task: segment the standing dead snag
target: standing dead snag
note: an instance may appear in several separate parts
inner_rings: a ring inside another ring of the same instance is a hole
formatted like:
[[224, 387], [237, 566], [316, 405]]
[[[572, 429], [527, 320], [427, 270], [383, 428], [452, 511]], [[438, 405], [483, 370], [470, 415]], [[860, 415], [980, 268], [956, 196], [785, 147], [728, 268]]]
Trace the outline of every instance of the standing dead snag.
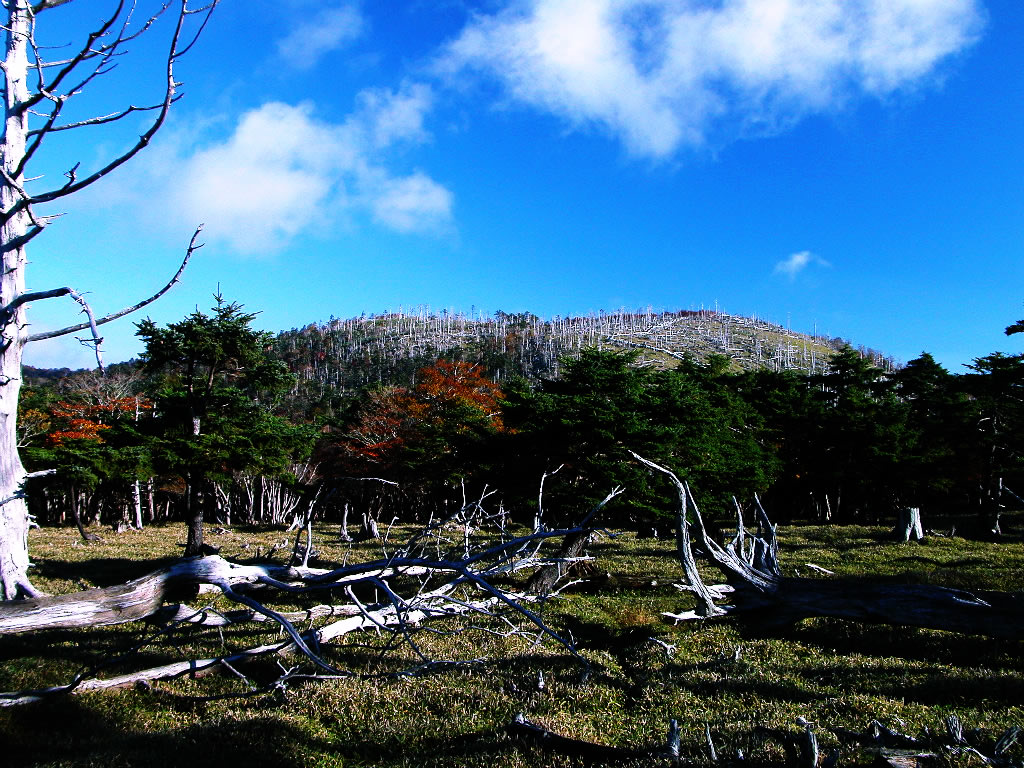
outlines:
[[[179, 97], [174, 65], [193, 45], [219, 0], [194, 8], [185, 0], [154, 3], [152, 16], [137, 18], [136, 2], [112, 1], [110, 14], [92, 30], [85, 30], [78, 45], [60, 49], [60, 60], [49, 60], [46, 42], [37, 40], [38, 22], [75, 0], [6, 0], [6, 51], [2, 62], [5, 121], [0, 146], [0, 418], [0, 599], [37, 595], [28, 578], [28, 511], [22, 494], [25, 472], [18, 451], [16, 429], [23, 352], [26, 343], [89, 329], [97, 352], [101, 341], [96, 327], [149, 304], [176, 282], [181, 270], [155, 296], [97, 320], [79, 293], [67, 286], [38, 291], [26, 291], [27, 246], [53, 219], [38, 209], [81, 191], [130, 160], [148, 144], [163, 125], [171, 107]], [[110, 72], [130, 42], [155, 29], [162, 20], [171, 29], [159, 97], [146, 106], [132, 105], [105, 115], [74, 114], [75, 98]], [[133, 146], [87, 170], [77, 161], [65, 174], [66, 180], [40, 190], [40, 179], [29, 179], [29, 167], [49, 137], [61, 132], [111, 124], [137, 113], [149, 113], [153, 118]], [[36, 336], [29, 333], [25, 307], [31, 302], [68, 295], [83, 305], [88, 321]], [[197, 248], [194, 235], [188, 254]]]
[[[687, 534], [691, 525], [686, 519], [687, 499], [692, 510], [697, 538], [706, 558], [726, 575], [732, 606], [714, 605], [714, 611], [703, 615], [698, 612], [666, 615], [678, 621], [713, 615], [741, 614], [765, 626], [786, 625], [805, 618], [830, 617], [874, 623], [892, 624], [1013, 639], [1024, 639], [1024, 594], [961, 590], [929, 585], [882, 584], [860, 579], [814, 579], [783, 576], [777, 558], [778, 546], [775, 529], [758, 503], [759, 533], [748, 532], [739, 516], [735, 538], [723, 546], [713, 541], [707, 533], [699, 510], [688, 489], [671, 470], [634, 454], [646, 466], [667, 476], [678, 490], [682, 504], [677, 519], [680, 529]], [[688, 535], [684, 535], [680, 553], [689, 588], [702, 597], [708, 593], [715, 600], [726, 594], [722, 586], [708, 587], [699, 573], [691, 565], [695, 562]]]
[[897, 521], [894, 532], [897, 538], [904, 543], [908, 543], [912, 539], [918, 542], [924, 540], [924, 535], [921, 517], [920, 508], [916, 507], [900, 507], [897, 514]]

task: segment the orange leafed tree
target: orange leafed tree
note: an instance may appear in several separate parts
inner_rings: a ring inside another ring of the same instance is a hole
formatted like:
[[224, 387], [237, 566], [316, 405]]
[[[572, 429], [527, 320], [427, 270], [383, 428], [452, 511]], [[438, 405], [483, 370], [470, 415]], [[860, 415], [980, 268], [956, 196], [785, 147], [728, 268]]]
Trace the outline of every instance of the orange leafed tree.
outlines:
[[414, 390], [391, 386], [372, 391], [359, 413], [359, 418], [345, 436], [345, 452], [352, 458], [368, 461], [379, 467], [390, 467], [406, 458], [408, 451], [422, 449], [442, 454], [450, 452], [455, 437], [476, 431], [498, 432], [504, 430], [499, 404], [502, 394], [499, 386], [482, 374], [478, 366], [464, 362], [442, 360], [420, 370]]
[[409, 390], [401, 387], [389, 386], [370, 392], [359, 413], [359, 420], [345, 436], [344, 448], [350, 455], [371, 461], [385, 464], [389, 463], [388, 459], [404, 446], [413, 434], [417, 408], [417, 404]]
[[101, 404], [92, 404], [61, 401], [50, 408], [51, 422], [56, 428], [47, 435], [47, 442], [52, 446], [61, 445], [64, 441], [78, 439], [102, 442], [102, 431], [110, 428], [112, 422], [126, 415], [135, 415], [152, 409], [152, 403], [144, 399], [133, 397], [125, 397], [110, 400]]
[[502, 395], [500, 388], [497, 384], [483, 375], [478, 365], [456, 361], [440, 360], [435, 364], [421, 370], [415, 392], [416, 397], [424, 406], [428, 417], [438, 411], [449, 412], [453, 409], [462, 410], [470, 419], [487, 421], [492, 429], [500, 431], [502, 427], [499, 403]]

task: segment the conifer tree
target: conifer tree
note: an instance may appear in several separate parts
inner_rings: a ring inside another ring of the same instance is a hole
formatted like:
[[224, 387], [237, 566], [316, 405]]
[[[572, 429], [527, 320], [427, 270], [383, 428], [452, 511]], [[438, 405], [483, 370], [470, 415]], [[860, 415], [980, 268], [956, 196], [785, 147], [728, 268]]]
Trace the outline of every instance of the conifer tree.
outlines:
[[308, 453], [313, 438], [310, 430], [292, 426], [271, 411], [277, 397], [292, 387], [293, 378], [282, 363], [270, 357], [271, 334], [251, 328], [255, 315], [217, 295], [210, 315], [197, 311], [181, 321], [162, 328], [149, 319], [136, 325], [146, 348], [141, 358], [146, 372], [160, 375], [153, 396], [160, 414], [163, 467], [180, 473], [186, 481], [186, 517], [189, 525], [185, 555], [197, 555], [202, 551], [204, 503], [211, 498], [210, 483], [230, 475], [231, 471], [249, 468], [268, 473], [283, 472], [293, 452]]

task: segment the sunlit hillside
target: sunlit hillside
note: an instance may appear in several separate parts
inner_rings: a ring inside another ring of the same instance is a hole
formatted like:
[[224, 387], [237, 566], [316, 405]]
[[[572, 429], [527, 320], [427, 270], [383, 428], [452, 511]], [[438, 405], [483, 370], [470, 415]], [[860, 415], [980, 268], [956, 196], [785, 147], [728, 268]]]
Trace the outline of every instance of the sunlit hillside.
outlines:
[[[278, 351], [299, 376], [348, 392], [375, 381], [410, 384], [421, 367], [441, 357], [479, 361], [496, 380], [518, 375], [530, 379], [558, 377], [560, 359], [588, 348], [617, 348], [638, 350], [641, 363], [670, 367], [687, 354], [702, 360], [713, 354], [728, 356], [735, 367], [823, 372], [832, 353], [846, 344], [843, 340], [798, 333], [767, 321], [710, 310], [663, 312], [604, 312], [545, 320], [528, 313], [512, 314], [497, 312], [493, 317], [417, 309], [313, 324], [278, 335]], [[874, 350], [860, 350], [882, 367], [891, 367], [892, 361]]]

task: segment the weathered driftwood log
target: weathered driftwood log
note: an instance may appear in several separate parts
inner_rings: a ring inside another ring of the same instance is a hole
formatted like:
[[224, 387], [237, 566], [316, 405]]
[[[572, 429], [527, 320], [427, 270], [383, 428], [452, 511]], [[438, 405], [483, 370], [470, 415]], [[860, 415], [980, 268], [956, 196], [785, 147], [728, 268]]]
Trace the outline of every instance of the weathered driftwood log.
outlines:
[[[526, 585], [526, 592], [533, 594], [546, 595], [552, 592], [556, 585], [566, 574], [568, 566], [575, 562], [585, 560], [584, 551], [594, 536], [594, 531], [585, 527], [603, 508], [607, 503], [623, 492], [622, 487], [616, 487], [602, 500], [592, 508], [581, 524], [581, 530], [578, 534], [566, 537], [559, 551], [549, 564], [537, 570]], [[542, 512], [539, 512], [533, 529], [538, 532], [542, 530]], [[537, 509], [543, 510], [540, 500]], [[543, 483], [542, 479], [541, 494], [542, 500]]]
[[[350, 615], [323, 627], [302, 633], [299, 640], [291, 638], [216, 657], [180, 661], [106, 678], [80, 676], [67, 684], [44, 689], [4, 693], [0, 693], [0, 707], [27, 704], [55, 695], [123, 689], [186, 676], [197, 678], [216, 672], [233, 671], [236, 666], [260, 657], [274, 655], [284, 659], [300, 653], [309, 657], [314, 649], [357, 631], [415, 627], [433, 617], [452, 617], [473, 612], [483, 613], [492, 611], [501, 604], [500, 598], [492, 597], [471, 602], [461, 601], [454, 603], [447, 600], [447, 590], [442, 589], [424, 595], [421, 609], [411, 610], [394, 605], [363, 606], [356, 601], [354, 606], [319, 606], [311, 611], [276, 615], [292, 621], [308, 617], [317, 618], [327, 615]], [[176, 620], [186, 623], [201, 623], [207, 626], [223, 626], [234, 623], [269, 620], [257, 613], [245, 611], [222, 613], [200, 610], [188, 615], [187, 608], [176, 606]], [[311, 677], [294, 669], [286, 672], [275, 684], [290, 679]], [[406, 672], [411, 674], [443, 663], [425, 659], [416, 668]], [[530, 596], [517, 595], [519, 599], [528, 603]]]
[[[185, 560], [127, 583], [106, 588], [97, 588], [69, 594], [0, 602], [0, 635], [33, 631], [116, 625], [147, 618], [161, 612], [166, 604], [196, 597], [202, 585], [230, 586], [267, 581], [281, 583], [312, 579], [331, 572], [324, 570], [258, 565], [238, 565], [216, 555]], [[367, 573], [382, 578], [400, 573], [415, 575], [425, 573], [424, 568], [402, 568], [379, 563]], [[349, 574], [343, 581], [351, 581], [363, 575]], [[175, 605], [175, 617], [182, 612]]]
[[[758, 502], [759, 531], [756, 536], [747, 531], [740, 516], [735, 537], [723, 546], [710, 539], [690, 490], [668, 469], [634, 454], [643, 464], [668, 476], [679, 492], [680, 508], [677, 518], [679, 554], [689, 587], [698, 597], [697, 611], [681, 614], [667, 614], [670, 618], [681, 620], [741, 613], [754, 616], [762, 626], [787, 624], [809, 617], [831, 617], [867, 622], [892, 624], [1012, 639], [1024, 638], [1024, 594], [955, 589], [932, 585], [886, 584], [864, 579], [814, 579], [783, 576], [778, 563], [776, 531]], [[706, 585], [696, 567], [687, 513], [692, 513], [697, 541], [704, 556], [726, 575], [734, 605], [716, 605], [723, 593]]]

